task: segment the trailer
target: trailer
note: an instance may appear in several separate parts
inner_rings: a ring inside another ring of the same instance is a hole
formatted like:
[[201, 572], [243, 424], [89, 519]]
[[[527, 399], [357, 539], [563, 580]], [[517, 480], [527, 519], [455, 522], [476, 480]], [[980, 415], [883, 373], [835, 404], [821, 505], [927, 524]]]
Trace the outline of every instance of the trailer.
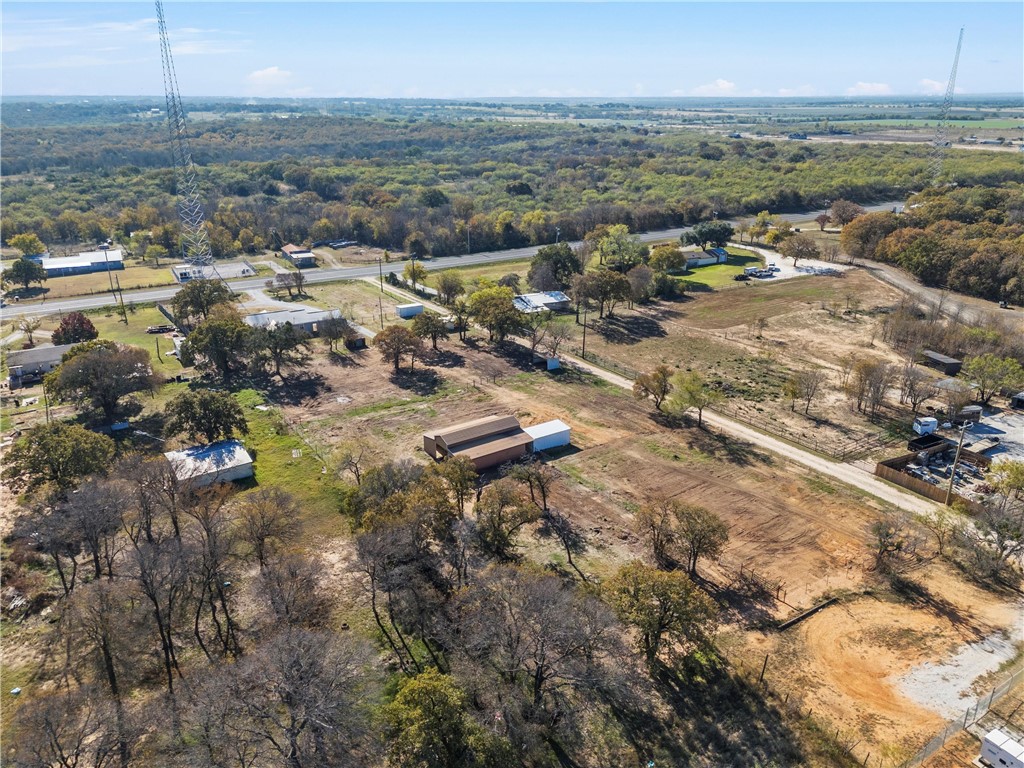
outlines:
[[396, 306], [395, 311], [397, 316], [402, 319], [409, 319], [424, 312], [424, 305], [420, 303], [410, 303]]

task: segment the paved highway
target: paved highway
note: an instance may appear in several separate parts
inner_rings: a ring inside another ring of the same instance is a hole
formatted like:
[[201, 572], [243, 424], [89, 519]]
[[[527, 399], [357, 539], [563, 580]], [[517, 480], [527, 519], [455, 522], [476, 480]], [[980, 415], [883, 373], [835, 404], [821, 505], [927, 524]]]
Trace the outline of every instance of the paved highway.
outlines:
[[[3, 311], [4, 317], [37, 316], [109, 306], [118, 302], [106, 293], [79, 298], [70, 298], [48, 301], [8, 304]], [[540, 246], [532, 246], [524, 248], [487, 252], [425, 260], [421, 262], [428, 271], [532, 258]], [[367, 266], [308, 270], [304, 273], [309, 284], [378, 276], [377, 264]], [[179, 285], [164, 288], [124, 291], [125, 302], [146, 303], [168, 300], [180, 289]], [[638, 238], [645, 242], [676, 239], [690, 227], [663, 230], [639, 234]], [[235, 292], [265, 287], [266, 277], [231, 280], [227, 282]], [[818, 210], [793, 214], [782, 214], [781, 218], [794, 222], [812, 219], [826, 210]], [[404, 268], [404, 261], [383, 265], [383, 272], [401, 272]], [[869, 211], [889, 210], [902, 202], [890, 202], [867, 207]]]

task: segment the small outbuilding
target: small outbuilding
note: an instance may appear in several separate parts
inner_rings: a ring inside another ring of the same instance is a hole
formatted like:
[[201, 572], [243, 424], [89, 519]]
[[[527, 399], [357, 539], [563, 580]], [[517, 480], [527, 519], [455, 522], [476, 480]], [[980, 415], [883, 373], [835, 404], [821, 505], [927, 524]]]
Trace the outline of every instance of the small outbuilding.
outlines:
[[311, 268], [316, 267], [317, 264], [315, 255], [309, 250], [293, 244], [288, 244], [282, 247], [281, 253], [282, 257], [299, 269]]
[[919, 356], [918, 362], [922, 364], [936, 369], [948, 376], [956, 376], [960, 371], [963, 365], [962, 361], [931, 350], [923, 350]]
[[170, 452], [163, 454], [169, 462], [178, 481], [188, 483], [194, 487], [203, 487], [216, 483], [232, 482], [253, 477], [253, 459], [239, 440], [231, 439]]
[[568, 312], [571, 305], [571, 299], [562, 291], [549, 291], [517, 295], [513, 299], [514, 306], [522, 313], [534, 313], [546, 311], [557, 312]]
[[399, 318], [408, 319], [420, 314], [424, 311], [424, 305], [420, 303], [411, 303], [407, 304], [397, 305], [395, 309], [396, 314]]
[[980, 759], [983, 764], [995, 768], [1024, 768], [1024, 746], [999, 729], [993, 729], [983, 738]]
[[687, 268], [691, 269], [695, 267], [726, 263], [729, 255], [725, 248], [716, 247], [703, 251], [691, 253], [687, 253]]
[[533, 426], [526, 427], [524, 431], [533, 439], [533, 452], [553, 449], [570, 445], [570, 426], [557, 419]]

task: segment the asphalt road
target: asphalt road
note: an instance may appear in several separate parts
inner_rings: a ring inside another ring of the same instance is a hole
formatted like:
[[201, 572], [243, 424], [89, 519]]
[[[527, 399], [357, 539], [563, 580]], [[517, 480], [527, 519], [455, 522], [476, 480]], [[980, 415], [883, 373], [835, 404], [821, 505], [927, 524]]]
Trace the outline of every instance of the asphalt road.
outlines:
[[[81, 298], [70, 298], [47, 301], [9, 304], [2, 309], [4, 317], [39, 316], [115, 305], [118, 301], [105, 293]], [[429, 271], [532, 258], [541, 245], [523, 248], [425, 260], [421, 262]], [[376, 264], [368, 266], [306, 270], [306, 279], [309, 284], [378, 276], [378, 268]], [[165, 288], [125, 291], [123, 295], [126, 302], [145, 303], [167, 301], [179, 290], [180, 286], [170, 286]], [[650, 242], [676, 238], [691, 228], [685, 227], [650, 232], [637, 235], [642, 242]], [[231, 288], [237, 292], [265, 287], [266, 277], [227, 280]], [[793, 222], [811, 219], [827, 211], [823, 210], [781, 215], [783, 219]], [[866, 207], [868, 211], [888, 210], [903, 203], [896, 201]], [[404, 261], [383, 265], [383, 272], [401, 272], [404, 268]], [[580, 243], [572, 242], [574, 247]]]

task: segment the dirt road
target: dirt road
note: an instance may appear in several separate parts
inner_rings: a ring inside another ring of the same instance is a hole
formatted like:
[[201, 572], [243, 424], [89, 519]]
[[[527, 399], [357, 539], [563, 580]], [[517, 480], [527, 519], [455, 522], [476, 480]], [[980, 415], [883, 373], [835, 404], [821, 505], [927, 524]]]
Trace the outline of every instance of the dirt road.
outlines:
[[[900, 509], [920, 514], [933, 515], [937, 508], [933, 502], [890, 485], [865, 470], [849, 464], [834, 462], [772, 437], [715, 412], [706, 411], [703, 416], [704, 421], [731, 436], [744, 440], [865, 492]], [[625, 377], [610, 372], [570, 355], [560, 355], [564, 359], [570, 361], [578, 367], [624, 389], [632, 390], [633, 382]]]

